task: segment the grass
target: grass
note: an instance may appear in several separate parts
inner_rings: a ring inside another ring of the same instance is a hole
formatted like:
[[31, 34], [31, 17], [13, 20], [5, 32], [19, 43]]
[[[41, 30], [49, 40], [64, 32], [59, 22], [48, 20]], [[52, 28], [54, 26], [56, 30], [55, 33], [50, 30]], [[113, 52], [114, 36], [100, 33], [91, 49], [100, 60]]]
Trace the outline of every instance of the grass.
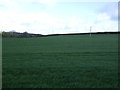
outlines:
[[102, 34], [98, 35], [92, 35], [92, 37], [89, 37], [89, 35], [82, 35], [60, 36], [43, 37], [39, 38], [4, 38], [3, 41], [3, 73], [3, 88], [117, 88], [118, 86], [118, 52], [117, 54], [118, 46], [118, 38], [117, 34]]

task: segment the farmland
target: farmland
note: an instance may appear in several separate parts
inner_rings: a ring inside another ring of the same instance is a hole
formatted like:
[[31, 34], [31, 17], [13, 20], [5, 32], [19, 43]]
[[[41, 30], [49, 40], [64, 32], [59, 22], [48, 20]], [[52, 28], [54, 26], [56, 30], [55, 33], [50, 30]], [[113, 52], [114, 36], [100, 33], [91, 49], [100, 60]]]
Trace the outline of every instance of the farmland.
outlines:
[[89, 37], [89, 35], [79, 35], [51, 36], [47, 37], [27, 38], [3, 38], [2, 46], [3, 44], [2, 53], [3, 74], [3, 78], [2, 85], [3, 83], [3, 88], [116, 88], [118, 84], [118, 52], [117, 54], [118, 46], [118, 38], [117, 34], [95, 34], [91, 36], [93, 37]]

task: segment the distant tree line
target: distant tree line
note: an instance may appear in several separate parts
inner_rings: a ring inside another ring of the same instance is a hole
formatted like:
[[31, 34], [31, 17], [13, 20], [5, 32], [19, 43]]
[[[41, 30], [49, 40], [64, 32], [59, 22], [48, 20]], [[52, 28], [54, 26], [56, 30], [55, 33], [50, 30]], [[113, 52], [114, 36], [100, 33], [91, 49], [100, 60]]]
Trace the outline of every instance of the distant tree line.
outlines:
[[20, 33], [18, 32], [7, 32], [3, 31], [2, 33], [2, 37], [5, 38], [26, 38], [35, 37], [39, 37], [43, 35], [40, 34], [31, 34], [27, 32]]
[[[27, 32], [23, 32], [23, 33], [13, 31], [7, 32], [3, 31], [2, 34], [0, 31], [0, 38], [2, 36], [4, 38], [25, 38], [38, 37], [42, 37], [53, 36], [66, 35], [79, 35], [90, 34], [88, 33], [75, 33], [61, 34], [54, 34], [46, 35], [36, 34], [32, 34]], [[120, 32], [93, 32], [95, 33], [91, 33], [94, 34], [120, 34]]]

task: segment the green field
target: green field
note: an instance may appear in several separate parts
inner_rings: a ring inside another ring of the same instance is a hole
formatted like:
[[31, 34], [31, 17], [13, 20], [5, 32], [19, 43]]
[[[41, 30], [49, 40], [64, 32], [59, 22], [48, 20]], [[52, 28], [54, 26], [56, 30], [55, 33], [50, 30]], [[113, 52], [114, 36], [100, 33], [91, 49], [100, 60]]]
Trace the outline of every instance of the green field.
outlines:
[[92, 35], [92, 37], [89, 37], [89, 35], [80, 35], [58, 36], [54, 36], [35, 38], [4, 38], [2, 43], [3, 47], [3, 61], [2, 59], [3, 65], [3, 88], [117, 88], [118, 84], [118, 35], [116, 34], [100, 34], [96, 35]]

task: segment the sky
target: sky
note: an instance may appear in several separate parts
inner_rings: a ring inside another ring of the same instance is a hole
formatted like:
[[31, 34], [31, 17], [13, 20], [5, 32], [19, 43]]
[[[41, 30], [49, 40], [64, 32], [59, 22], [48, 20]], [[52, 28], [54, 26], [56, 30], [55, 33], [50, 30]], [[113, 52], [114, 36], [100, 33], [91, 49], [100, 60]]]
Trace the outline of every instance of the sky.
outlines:
[[24, 32], [26, 31], [30, 33], [37, 33], [46, 35], [49, 34], [54, 34], [73, 33], [83, 33], [90, 32], [90, 26], [92, 26], [92, 28], [91, 32], [101, 32], [114, 31], [118, 31], [118, 0], [100, 0], [102, 1], [94, 0], [0, 0], [0, 31], [11, 31]]

